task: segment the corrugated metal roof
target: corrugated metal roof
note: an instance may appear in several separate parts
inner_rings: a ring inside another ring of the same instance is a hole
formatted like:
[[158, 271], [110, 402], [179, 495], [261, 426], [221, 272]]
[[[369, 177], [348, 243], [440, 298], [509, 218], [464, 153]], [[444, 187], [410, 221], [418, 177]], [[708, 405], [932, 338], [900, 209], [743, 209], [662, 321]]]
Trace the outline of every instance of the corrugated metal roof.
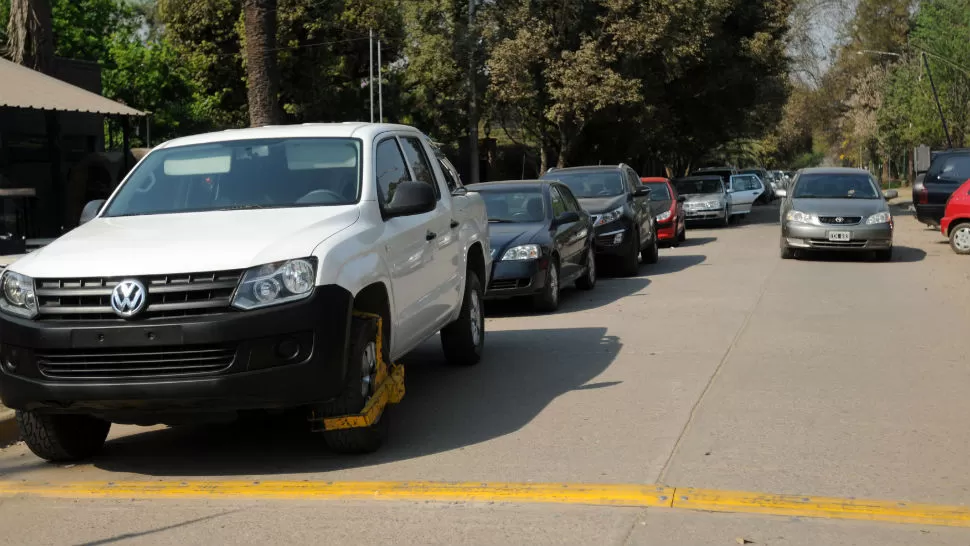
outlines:
[[76, 86], [4, 59], [0, 59], [0, 106], [46, 110], [97, 113], [110, 115], [143, 116], [147, 114]]

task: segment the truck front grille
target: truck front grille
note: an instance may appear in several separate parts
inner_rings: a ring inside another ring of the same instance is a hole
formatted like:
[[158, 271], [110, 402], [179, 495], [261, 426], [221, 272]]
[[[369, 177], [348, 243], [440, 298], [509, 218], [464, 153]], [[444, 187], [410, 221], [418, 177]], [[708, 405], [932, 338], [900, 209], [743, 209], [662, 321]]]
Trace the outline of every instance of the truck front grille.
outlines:
[[145, 285], [148, 296], [147, 308], [136, 318], [145, 319], [196, 316], [224, 313], [230, 311], [231, 298], [242, 274], [241, 270], [230, 271], [135, 277], [48, 279], [35, 279], [35, 287], [38, 305], [38, 320], [61, 321], [122, 321], [112, 310], [110, 300], [114, 286], [126, 278], [137, 278]]
[[49, 350], [36, 353], [37, 365], [42, 374], [48, 377], [64, 379], [109, 379], [206, 375], [221, 372], [230, 367], [235, 358], [236, 348], [220, 345], [188, 346]]

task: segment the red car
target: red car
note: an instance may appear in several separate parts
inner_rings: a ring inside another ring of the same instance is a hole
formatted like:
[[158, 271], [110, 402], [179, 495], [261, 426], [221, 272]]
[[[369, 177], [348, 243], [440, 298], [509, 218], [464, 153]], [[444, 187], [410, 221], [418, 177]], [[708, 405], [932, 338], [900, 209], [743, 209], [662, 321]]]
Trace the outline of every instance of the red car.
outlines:
[[661, 244], [668, 246], [677, 246], [686, 239], [686, 222], [683, 207], [684, 198], [678, 194], [669, 179], [660, 177], [648, 177], [641, 179], [642, 184], [651, 190], [649, 198], [652, 212], [656, 222], [658, 238]]
[[952, 248], [955, 253], [965, 255], [970, 254], [970, 180], [967, 180], [952, 194], [946, 204], [945, 212], [940, 224], [943, 235], [948, 237]]

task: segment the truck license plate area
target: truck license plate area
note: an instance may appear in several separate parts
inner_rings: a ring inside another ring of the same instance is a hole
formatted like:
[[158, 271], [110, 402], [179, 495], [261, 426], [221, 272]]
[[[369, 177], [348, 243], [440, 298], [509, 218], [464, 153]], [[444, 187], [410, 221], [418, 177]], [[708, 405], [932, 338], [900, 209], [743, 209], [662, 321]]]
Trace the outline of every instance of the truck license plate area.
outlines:
[[183, 343], [183, 335], [181, 326], [175, 325], [161, 326], [76, 329], [71, 334], [71, 344], [73, 348], [118, 347], [133, 347], [179, 345]]

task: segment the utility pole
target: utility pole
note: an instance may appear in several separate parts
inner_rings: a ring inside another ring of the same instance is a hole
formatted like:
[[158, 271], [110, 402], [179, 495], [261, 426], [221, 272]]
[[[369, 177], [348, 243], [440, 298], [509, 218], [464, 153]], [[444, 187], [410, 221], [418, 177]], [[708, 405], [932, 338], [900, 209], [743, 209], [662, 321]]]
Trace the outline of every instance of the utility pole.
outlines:
[[477, 100], [477, 77], [476, 68], [477, 32], [475, 32], [475, 11], [477, 0], [468, 0], [468, 24], [467, 31], [468, 65], [469, 105], [469, 158], [470, 162], [469, 177], [469, 183], [474, 184], [479, 182], [478, 124], [479, 118]]
[[378, 38], [377, 45], [377, 59], [378, 81], [378, 94], [379, 116], [379, 122], [384, 123], [383, 109], [382, 86], [382, 73], [381, 40]]
[[934, 97], [941, 120], [943, 129], [947, 140], [948, 148], [953, 148], [952, 140], [940, 101], [931, 70], [926, 53], [922, 51], [922, 58], [924, 62], [931, 85]]
[[374, 123], [374, 51], [373, 32], [371, 28], [369, 31], [369, 82], [368, 86], [370, 98], [370, 122]]

